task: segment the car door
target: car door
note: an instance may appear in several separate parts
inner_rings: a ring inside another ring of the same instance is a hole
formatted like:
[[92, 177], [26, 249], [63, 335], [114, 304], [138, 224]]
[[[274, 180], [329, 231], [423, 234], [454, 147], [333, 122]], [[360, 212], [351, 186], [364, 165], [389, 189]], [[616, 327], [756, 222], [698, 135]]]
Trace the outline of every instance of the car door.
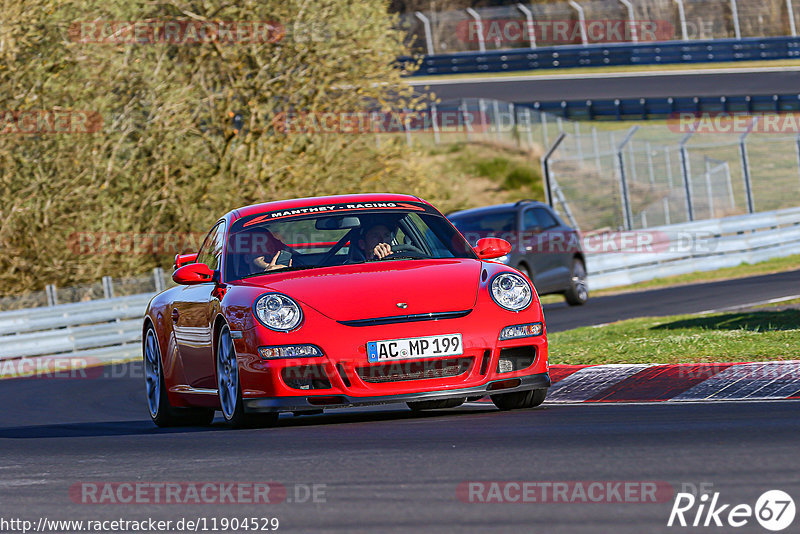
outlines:
[[[216, 383], [212, 341], [211, 308], [211, 297], [216, 285], [212, 282], [183, 286], [173, 305], [172, 315], [173, 325], [179, 354], [188, 386], [199, 389], [216, 389]], [[212, 271], [219, 270], [224, 241], [225, 231], [225, 221], [220, 221], [209, 233], [200, 249], [197, 259], [197, 263], [205, 263]]]
[[521, 251], [524, 255], [523, 258], [530, 268], [534, 284], [538, 292], [545, 293], [552, 290], [553, 280], [551, 271], [554, 266], [553, 258], [549, 251], [550, 245], [549, 240], [550, 236], [544, 229], [538, 216], [540, 209], [530, 207], [523, 210], [521, 219], [521, 238], [522, 244]]

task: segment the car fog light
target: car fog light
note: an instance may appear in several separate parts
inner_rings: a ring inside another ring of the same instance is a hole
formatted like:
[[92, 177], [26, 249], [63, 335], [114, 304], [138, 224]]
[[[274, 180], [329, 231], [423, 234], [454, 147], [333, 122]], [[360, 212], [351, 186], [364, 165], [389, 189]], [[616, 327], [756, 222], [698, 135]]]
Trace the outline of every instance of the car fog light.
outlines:
[[262, 359], [274, 359], [323, 356], [321, 349], [314, 345], [288, 345], [284, 346], [259, 347], [258, 351]]
[[509, 326], [502, 329], [498, 340], [504, 340], [520, 338], [533, 337], [542, 334], [543, 330], [543, 326], [541, 322]]

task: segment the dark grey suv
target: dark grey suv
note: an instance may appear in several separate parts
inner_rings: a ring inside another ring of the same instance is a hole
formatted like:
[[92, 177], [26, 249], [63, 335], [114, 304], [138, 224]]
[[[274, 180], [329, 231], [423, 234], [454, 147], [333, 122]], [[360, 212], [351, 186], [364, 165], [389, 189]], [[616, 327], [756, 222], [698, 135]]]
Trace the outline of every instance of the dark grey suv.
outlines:
[[570, 305], [583, 305], [588, 298], [585, 262], [579, 233], [564, 223], [554, 210], [541, 202], [525, 200], [515, 203], [490, 206], [449, 213], [448, 218], [473, 247], [479, 238], [499, 237], [512, 243], [512, 252], [496, 260], [513, 267], [529, 277], [540, 295], [558, 293], [562, 294]]

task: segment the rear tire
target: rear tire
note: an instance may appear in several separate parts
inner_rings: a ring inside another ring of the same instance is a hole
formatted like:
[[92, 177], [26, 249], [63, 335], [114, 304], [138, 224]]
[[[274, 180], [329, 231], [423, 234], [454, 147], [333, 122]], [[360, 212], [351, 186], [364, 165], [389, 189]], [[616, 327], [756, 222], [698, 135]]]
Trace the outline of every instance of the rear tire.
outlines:
[[277, 422], [279, 416], [278, 412], [258, 413], [245, 413], [239, 378], [238, 361], [228, 325], [224, 325], [220, 331], [216, 357], [217, 383], [221, 409], [225, 420], [232, 428], [254, 428], [272, 426]]
[[430, 400], [424, 401], [411, 401], [406, 403], [409, 408], [413, 411], [419, 411], [439, 409], [446, 409], [458, 407], [466, 401], [466, 398], [455, 398], [453, 399]]
[[572, 306], [585, 304], [588, 299], [588, 289], [586, 283], [586, 271], [585, 266], [582, 260], [575, 258], [572, 264], [572, 268], [570, 274], [570, 285], [568, 289], [564, 294], [566, 302]]
[[490, 397], [497, 408], [501, 410], [523, 409], [532, 408], [541, 405], [546, 398], [547, 388], [526, 391], [492, 395]]
[[210, 425], [214, 417], [214, 410], [199, 408], [177, 408], [170, 405], [164, 380], [159, 344], [153, 325], [147, 327], [143, 340], [143, 358], [146, 390], [149, 413], [154, 424], [160, 427], [193, 426], [205, 426]]

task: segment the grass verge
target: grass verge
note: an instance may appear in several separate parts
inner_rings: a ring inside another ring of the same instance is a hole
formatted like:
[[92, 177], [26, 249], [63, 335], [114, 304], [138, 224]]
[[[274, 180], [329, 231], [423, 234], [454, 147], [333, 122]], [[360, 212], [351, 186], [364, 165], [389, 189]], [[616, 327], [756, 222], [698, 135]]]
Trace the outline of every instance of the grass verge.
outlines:
[[800, 309], [771, 310], [701, 315], [685, 315], [632, 319], [595, 327], [585, 327], [549, 334], [550, 364], [678, 363], [767, 361], [796, 359], [800, 353]]

